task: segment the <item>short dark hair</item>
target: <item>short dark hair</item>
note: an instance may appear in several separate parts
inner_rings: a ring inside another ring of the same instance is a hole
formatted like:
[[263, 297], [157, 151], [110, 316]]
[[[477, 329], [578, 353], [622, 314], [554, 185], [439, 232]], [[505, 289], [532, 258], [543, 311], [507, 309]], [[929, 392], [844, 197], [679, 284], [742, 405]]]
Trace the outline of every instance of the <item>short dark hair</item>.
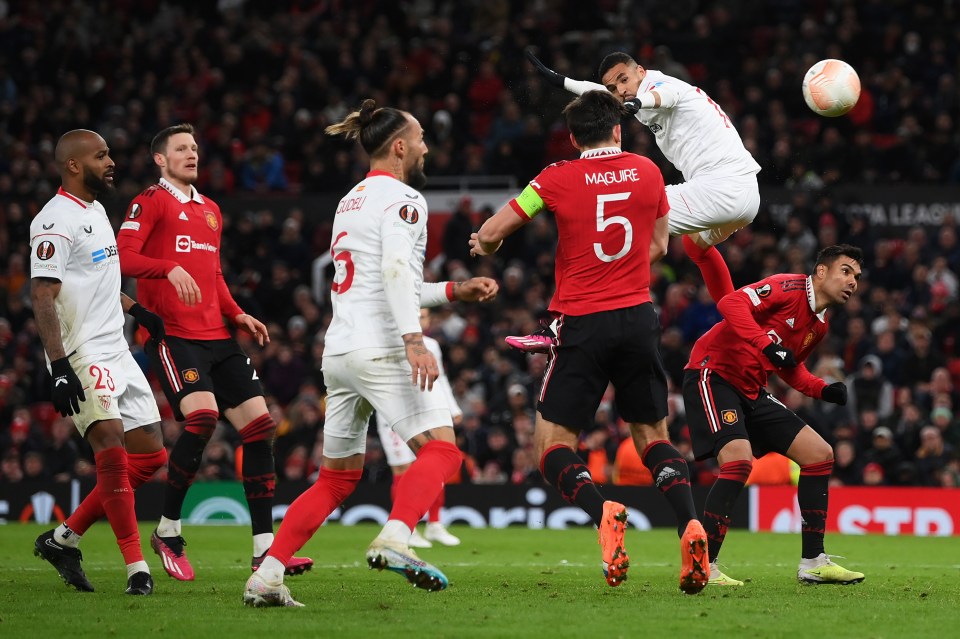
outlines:
[[608, 140], [612, 135], [613, 128], [620, 123], [626, 112], [622, 104], [608, 91], [595, 90], [586, 92], [569, 103], [563, 110], [567, 125], [578, 145], [583, 146], [590, 146]]
[[324, 131], [329, 135], [341, 135], [349, 139], [358, 139], [361, 145], [371, 158], [383, 155], [389, 147], [387, 143], [394, 139], [409, 123], [405, 112], [391, 107], [385, 107], [377, 108], [376, 103], [373, 99], [364, 99], [358, 111], [351, 113], [341, 122], [328, 126]]
[[164, 155], [166, 151], [167, 142], [172, 135], [183, 133], [194, 134], [195, 130], [191, 123], [181, 123], [166, 128], [159, 132], [153, 139], [150, 146], [151, 155], [159, 153]]
[[598, 77], [601, 82], [605, 73], [615, 66], [622, 63], [630, 65], [637, 65], [636, 61], [628, 54], [621, 52], [613, 52], [604, 57], [600, 64], [598, 71]]
[[834, 245], [823, 248], [818, 254], [814, 268], [819, 265], [823, 264], [829, 267], [841, 256], [846, 256], [856, 261], [858, 265], [863, 266], [863, 251], [859, 248], [855, 246], [847, 244], [841, 244], [839, 245]]

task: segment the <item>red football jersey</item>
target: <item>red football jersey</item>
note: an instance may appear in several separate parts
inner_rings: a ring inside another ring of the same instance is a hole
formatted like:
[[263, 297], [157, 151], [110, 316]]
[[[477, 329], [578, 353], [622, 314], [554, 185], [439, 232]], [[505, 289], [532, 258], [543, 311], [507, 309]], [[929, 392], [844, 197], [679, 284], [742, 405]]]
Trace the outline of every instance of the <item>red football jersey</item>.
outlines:
[[[222, 230], [222, 216], [217, 204], [194, 190], [189, 198], [162, 178], [159, 184], [149, 187], [131, 202], [117, 237], [122, 275], [138, 278], [138, 302], [163, 318], [167, 335], [206, 341], [231, 337], [223, 321], [223, 315], [232, 318], [243, 312], [230, 295], [222, 275], [219, 250]], [[179, 300], [176, 289], [165, 277], [178, 264], [194, 278], [201, 292], [201, 302], [189, 307]]]
[[810, 373], [802, 363], [792, 369], [777, 369], [761, 351], [773, 341], [792, 350], [798, 362], [803, 362], [827, 333], [829, 327], [824, 312], [814, 313], [814, 294], [810, 277], [796, 274], [782, 274], [769, 277], [725, 296], [717, 306], [725, 318], [696, 341], [686, 369], [708, 368], [717, 372], [746, 396], [755, 398], [767, 383], [769, 374], [774, 371], [791, 386], [809, 396], [819, 398], [826, 383]]
[[[650, 301], [649, 289], [650, 275], [649, 251], [656, 220], [669, 212], [661, 173], [654, 163], [646, 158], [611, 147], [587, 151], [579, 159], [555, 163], [544, 169], [521, 195], [510, 202], [511, 207], [524, 218], [533, 218], [544, 206], [555, 214], [559, 234], [555, 266], [555, 292], [549, 309], [557, 313], [578, 315], [629, 307]], [[528, 193], [531, 187], [536, 195]]]

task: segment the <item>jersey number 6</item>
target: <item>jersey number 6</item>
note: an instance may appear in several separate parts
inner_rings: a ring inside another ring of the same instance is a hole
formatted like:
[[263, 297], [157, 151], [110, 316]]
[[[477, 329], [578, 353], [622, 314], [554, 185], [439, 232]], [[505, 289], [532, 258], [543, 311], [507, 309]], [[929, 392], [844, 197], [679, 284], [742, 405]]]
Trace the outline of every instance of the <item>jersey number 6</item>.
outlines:
[[335, 251], [337, 243], [348, 233], [341, 232], [331, 246], [331, 255], [335, 265], [336, 271], [336, 277], [331, 287], [333, 292], [337, 294], [343, 294], [349, 289], [353, 282], [355, 268], [352, 259], [352, 254], [348, 251], [341, 251], [338, 253]]
[[630, 197], [630, 192], [625, 193], [603, 194], [597, 196], [596, 221], [597, 232], [602, 232], [612, 225], [623, 225], [625, 235], [623, 247], [614, 255], [609, 255], [603, 252], [602, 246], [599, 242], [592, 244], [596, 255], [602, 262], [611, 262], [623, 257], [631, 248], [633, 236], [633, 230], [630, 221], [625, 217], [615, 215], [605, 219], [604, 214], [605, 203], [626, 200]]

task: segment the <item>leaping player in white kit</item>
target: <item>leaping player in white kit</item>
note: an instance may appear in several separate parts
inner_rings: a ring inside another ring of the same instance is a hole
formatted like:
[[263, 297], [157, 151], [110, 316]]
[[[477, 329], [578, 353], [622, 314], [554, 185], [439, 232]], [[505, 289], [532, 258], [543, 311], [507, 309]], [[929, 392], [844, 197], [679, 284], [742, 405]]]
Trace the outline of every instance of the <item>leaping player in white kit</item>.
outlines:
[[447, 588], [448, 579], [439, 569], [419, 559], [408, 545], [412, 530], [442, 489], [445, 480], [461, 466], [462, 456], [455, 443], [450, 411], [441, 394], [430, 392], [439, 374], [436, 360], [423, 343], [418, 308], [450, 300], [487, 301], [497, 290], [481, 277], [461, 283], [423, 284], [423, 262], [427, 238], [427, 204], [419, 190], [427, 182], [422, 168], [427, 150], [421, 125], [410, 113], [389, 107], [377, 108], [374, 100], [365, 100], [360, 109], [325, 131], [358, 140], [371, 159], [370, 173], [341, 200], [335, 216], [331, 252], [337, 271], [332, 287], [333, 318], [326, 334], [323, 370], [328, 390], [322, 464], [316, 482], [289, 507], [272, 546], [258, 571], [246, 582], [243, 603], [255, 606], [299, 606], [283, 583], [285, 562], [310, 539], [323, 522], [353, 491], [362, 474], [368, 424], [373, 409], [418, 455], [403, 476], [387, 523], [365, 552], [369, 567], [399, 573], [415, 586], [430, 591]]
[[[578, 95], [593, 90], [608, 90], [621, 100], [637, 119], [651, 130], [662, 153], [684, 176], [685, 182], [665, 187], [670, 207], [668, 218], [670, 235], [682, 235], [685, 252], [698, 266], [711, 297], [716, 301], [734, 290], [729, 270], [715, 246], [752, 221], [758, 212], [760, 200], [756, 175], [761, 169], [744, 146], [729, 117], [703, 90], [659, 71], [645, 69], [626, 53], [617, 52], [607, 55], [601, 62], [598, 73], [602, 84], [568, 78], [547, 67], [528, 49], [527, 58], [549, 82]], [[527, 352], [546, 352], [555, 342], [553, 330], [546, 328], [532, 335], [507, 337], [507, 344]]]

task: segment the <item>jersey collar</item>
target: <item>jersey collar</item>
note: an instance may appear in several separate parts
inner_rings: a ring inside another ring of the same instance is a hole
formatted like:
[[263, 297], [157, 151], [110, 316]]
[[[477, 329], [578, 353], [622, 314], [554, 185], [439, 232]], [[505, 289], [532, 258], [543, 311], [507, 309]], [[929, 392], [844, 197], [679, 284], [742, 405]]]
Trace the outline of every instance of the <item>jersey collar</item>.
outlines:
[[58, 188], [57, 195], [65, 197], [74, 202], [83, 208], [86, 209], [93, 205], [93, 203], [87, 203], [70, 193], [64, 190], [62, 186]]
[[366, 176], [367, 178], [379, 176], [384, 176], [393, 178], [397, 179], [395, 175], [387, 171], [379, 170], [372, 170], [368, 172]]
[[600, 148], [590, 149], [582, 152], [580, 157], [583, 159], [587, 158], [608, 157], [622, 153], [622, 149], [615, 147], [598, 147]]
[[825, 321], [825, 317], [826, 309], [825, 309], [819, 313], [816, 312], [816, 301], [812, 281], [812, 276], [807, 276], [805, 284], [808, 302], [811, 310], [823, 324]]
[[188, 196], [181, 191], [164, 178], [159, 179], [159, 185], [176, 198], [181, 204], [185, 204], [192, 200], [197, 203], [201, 204], [205, 203], [202, 197], [193, 185], [190, 186], [190, 195]]

